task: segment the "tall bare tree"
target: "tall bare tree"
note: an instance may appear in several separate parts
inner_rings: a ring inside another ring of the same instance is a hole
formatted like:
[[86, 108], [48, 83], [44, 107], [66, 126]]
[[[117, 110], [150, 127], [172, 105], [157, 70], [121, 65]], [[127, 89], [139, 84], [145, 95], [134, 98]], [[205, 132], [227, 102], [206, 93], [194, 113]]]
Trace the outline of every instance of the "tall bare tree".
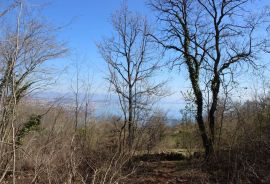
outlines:
[[[0, 142], [0, 158], [1, 176], [5, 175], [7, 170], [11, 167], [9, 159], [10, 153], [13, 153], [13, 183], [15, 183], [15, 166], [16, 156], [15, 152], [17, 148], [15, 144], [16, 137], [16, 133], [18, 129], [18, 124], [16, 108], [23, 96], [27, 94], [33, 87], [35, 84], [37, 86], [41, 79], [35, 75], [42, 70], [39, 70], [46, 61], [60, 57], [67, 51], [64, 45], [57, 41], [54, 34], [55, 30], [46, 23], [40, 19], [31, 15], [30, 11], [26, 11], [27, 5], [19, 1], [13, 3], [20, 6], [11, 5], [8, 9], [8, 11], [3, 11], [6, 15], [1, 17], [3, 21], [0, 29], [1, 33], [0, 40]], [[13, 11], [18, 14], [13, 22], [14, 14], [9, 15], [8, 12]], [[13, 150], [11, 152], [9, 145], [12, 143]]]
[[[215, 129], [216, 119], [215, 114], [217, 107], [219, 93], [222, 81], [222, 77], [229, 74], [233, 74], [233, 70], [240, 66], [240, 69], [243, 65], [256, 66], [255, 57], [262, 45], [256, 37], [256, 29], [262, 22], [262, 16], [254, 16], [248, 10], [248, 6], [251, 1], [247, 0], [195, 0], [191, 1], [187, 0], [154, 0], [149, 2], [153, 9], [158, 12], [158, 19], [161, 23], [163, 27], [159, 35], [153, 36], [157, 42], [163, 46], [166, 50], [170, 50], [174, 52], [175, 59], [173, 60], [174, 64], [183, 65], [187, 68], [193, 91], [197, 108], [196, 111], [196, 117], [205, 150], [205, 154], [207, 158], [213, 151], [213, 147], [215, 140]], [[209, 77], [207, 84], [210, 84], [211, 95], [210, 98], [210, 106], [208, 114], [209, 130], [209, 135], [204, 117], [204, 97], [202, 75], [207, 72]]]
[[135, 126], [141, 112], [146, 109], [150, 99], [156, 95], [162, 95], [161, 89], [165, 82], [154, 83], [150, 80], [159, 68], [159, 67], [152, 43], [149, 36], [150, 32], [150, 28], [145, 18], [128, 10], [127, 6], [124, 5], [120, 10], [113, 14], [112, 19], [112, 25], [115, 33], [111, 38], [105, 39], [102, 43], [98, 44], [99, 51], [108, 65], [109, 73], [108, 79], [111, 85], [113, 90], [118, 96], [121, 108], [124, 118], [124, 124], [121, 130], [125, 130], [127, 123], [128, 129], [128, 143], [130, 149], [133, 143]]

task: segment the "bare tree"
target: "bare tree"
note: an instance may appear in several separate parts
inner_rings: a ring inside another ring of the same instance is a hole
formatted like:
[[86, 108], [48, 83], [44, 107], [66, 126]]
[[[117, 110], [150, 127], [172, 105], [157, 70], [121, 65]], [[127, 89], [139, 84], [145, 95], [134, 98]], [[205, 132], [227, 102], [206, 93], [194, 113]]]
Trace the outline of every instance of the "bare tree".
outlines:
[[[40, 72], [40, 67], [46, 61], [60, 57], [67, 51], [63, 44], [59, 43], [55, 38], [54, 32], [55, 30], [43, 21], [33, 16], [27, 10], [26, 12], [27, 6], [23, 2], [17, 1], [13, 4], [19, 4], [17, 9], [15, 5], [13, 6], [18, 13], [17, 19], [13, 23], [12, 14], [10, 18], [7, 12], [12, 11], [10, 7], [2, 18], [8, 20], [10, 24], [2, 23], [0, 30], [1, 31], [0, 44], [0, 123], [0, 159], [7, 162], [1, 163], [0, 168], [4, 167], [6, 171], [10, 166], [9, 156], [11, 152], [14, 154], [12, 155], [13, 161], [13, 183], [15, 183], [16, 149], [17, 149], [16, 140], [19, 120], [17, 118], [16, 108], [22, 98], [32, 89], [40, 84], [41, 78], [37, 78], [35, 74]], [[12, 152], [10, 149], [7, 145], [9, 145], [12, 143]], [[5, 170], [3, 176], [6, 174]]]
[[[75, 131], [79, 126], [80, 121], [82, 122], [79, 117], [83, 112], [84, 116], [83, 121], [85, 132], [87, 127], [87, 122], [89, 118], [89, 113], [94, 110], [91, 106], [91, 99], [93, 94], [92, 89], [92, 85], [93, 75], [91, 78], [89, 73], [85, 72], [88, 71], [88, 66], [84, 64], [82, 66], [83, 61], [86, 61], [86, 58], [77, 58], [77, 56], [74, 60], [74, 64], [73, 62], [72, 65], [75, 65], [75, 69], [74, 78], [72, 81], [71, 88], [74, 94], [74, 110], [75, 116], [74, 125]], [[83, 67], [86, 71], [82, 71]]]
[[[213, 151], [213, 147], [215, 140], [215, 129], [216, 119], [215, 114], [217, 107], [219, 93], [222, 81], [222, 76], [233, 74], [232, 70], [236, 69], [237, 66], [243, 67], [245, 65], [256, 67], [255, 61], [255, 57], [261, 47], [261, 43], [256, 37], [256, 29], [262, 22], [262, 16], [256, 16], [251, 14], [247, 9], [250, 2], [249, 0], [196, 0], [192, 1], [184, 0], [155, 0], [150, 1], [151, 7], [159, 13], [158, 19], [160, 20], [163, 26], [161, 34], [157, 36], [153, 36], [157, 42], [163, 46], [167, 50], [174, 51], [175, 58], [172, 63], [175, 65], [183, 65], [187, 68], [193, 91], [195, 98], [195, 102], [197, 106], [196, 113], [196, 117], [205, 150], [205, 154], [207, 158]], [[207, 72], [209, 76], [207, 84], [210, 86], [211, 93], [210, 98], [210, 107], [208, 115], [209, 129], [209, 134], [208, 136], [204, 118], [204, 96], [202, 75]]]
[[146, 110], [148, 104], [151, 97], [158, 95], [162, 95], [161, 89], [165, 82], [155, 83], [151, 82], [150, 80], [159, 67], [157, 60], [154, 53], [153, 46], [148, 35], [150, 34], [150, 28], [145, 18], [135, 13], [129, 11], [125, 5], [112, 16], [112, 24], [115, 34], [112, 38], [105, 39], [102, 43], [98, 44], [99, 51], [108, 65], [109, 73], [108, 79], [111, 85], [113, 90], [118, 96], [121, 108], [124, 118], [124, 124], [121, 130], [125, 131], [126, 123], [128, 126], [128, 144], [130, 148], [133, 142], [134, 136], [135, 125], [141, 110]]

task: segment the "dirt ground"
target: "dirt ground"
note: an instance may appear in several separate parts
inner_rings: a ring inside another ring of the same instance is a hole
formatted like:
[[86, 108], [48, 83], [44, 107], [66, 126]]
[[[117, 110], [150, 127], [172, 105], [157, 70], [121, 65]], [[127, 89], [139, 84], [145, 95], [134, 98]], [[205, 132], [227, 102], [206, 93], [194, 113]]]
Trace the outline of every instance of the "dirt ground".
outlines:
[[[209, 174], [205, 171], [202, 170], [199, 164], [195, 162], [191, 162], [185, 159], [184, 160], [172, 161], [139, 161], [139, 163], [130, 176], [130, 171], [127, 172], [128, 176], [123, 180], [118, 183], [121, 184], [177, 184], [204, 184], [209, 183]], [[31, 183], [32, 175], [28, 177], [17, 177], [17, 184], [26, 184]], [[2, 184], [7, 184], [12, 183], [12, 179], [10, 175], [7, 181]]]
[[203, 183], [209, 183], [209, 177], [207, 173], [202, 171], [200, 168], [193, 164], [192, 164], [185, 160], [181, 160], [183, 161], [169, 161], [147, 162], [141, 162], [139, 166], [136, 169], [133, 175], [129, 176], [126, 180], [121, 182], [128, 184], [177, 184], [184, 183], [182, 184]]

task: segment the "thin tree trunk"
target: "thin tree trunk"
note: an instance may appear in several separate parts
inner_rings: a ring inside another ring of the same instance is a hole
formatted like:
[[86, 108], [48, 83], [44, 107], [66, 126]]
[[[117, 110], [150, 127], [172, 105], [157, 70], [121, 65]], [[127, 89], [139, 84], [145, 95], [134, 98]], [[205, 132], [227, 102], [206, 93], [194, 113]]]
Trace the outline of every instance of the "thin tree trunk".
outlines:
[[128, 134], [129, 132], [128, 141], [128, 145], [130, 150], [131, 150], [133, 142], [133, 115], [132, 110], [133, 112], [132, 105], [133, 105], [132, 102], [132, 88], [130, 84], [129, 89], [129, 100], [128, 105], [129, 103], [128, 114]]

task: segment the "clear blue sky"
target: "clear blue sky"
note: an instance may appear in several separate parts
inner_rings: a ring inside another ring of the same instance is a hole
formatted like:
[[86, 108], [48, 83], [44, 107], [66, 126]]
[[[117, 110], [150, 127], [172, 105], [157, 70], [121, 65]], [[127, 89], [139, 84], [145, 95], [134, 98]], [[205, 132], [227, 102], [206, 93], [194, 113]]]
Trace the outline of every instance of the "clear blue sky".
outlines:
[[[51, 61], [46, 64], [58, 69], [60, 76], [56, 84], [52, 86], [49, 90], [59, 92], [69, 92], [71, 86], [71, 82], [75, 76], [74, 60], [78, 57], [83, 75], [87, 75], [89, 74], [93, 82], [93, 92], [98, 96], [102, 94], [100, 98], [108, 91], [108, 83], [104, 79], [106, 76], [107, 68], [96, 47], [95, 42], [99, 41], [104, 37], [111, 37], [112, 29], [110, 22], [110, 17], [112, 13], [119, 9], [123, 1], [121, 0], [48, 0], [27, 0], [33, 6], [45, 5], [42, 11], [42, 14], [48, 21], [57, 26], [62, 25], [67, 25], [58, 35], [58, 39], [65, 41], [70, 49], [70, 53], [66, 58]], [[184, 84], [187, 78], [185, 77], [181, 77], [177, 74], [164, 72], [158, 77], [164, 79], [170, 79], [168, 86], [173, 94], [173, 95], [164, 99], [165, 103], [163, 103], [162, 107], [171, 114], [177, 114], [183, 103], [181, 99], [180, 90], [186, 90], [182, 87], [188, 86], [189, 82]], [[130, 10], [146, 15], [149, 20], [155, 22], [154, 15], [147, 6], [144, 0], [128, 0], [127, 2]]]
[[[110, 18], [111, 14], [121, 6], [122, 0], [56, 0], [51, 2], [44, 8], [43, 13], [46, 18], [55, 25], [64, 25], [68, 24], [66, 28], [65, 28], [58, 34], [60, 39], [68, 43], [71, 52], [70, 55], [72, 57], [63, 59], [57, 62], [57, 66], [62, 66], [70, 64], [71, 60], [78, 56], [81, 57], [86, 58], [86, 61], [82, 61], [84, 65], [88, 65], [95, 74], [96, 80], [100, 81], [104, 74], [106, 69], [105, 64], [97, 50], [95, 43], [100, 41], [103, 37], [107, 37], [111, 35], [112, 29], [110, 23]], [[129, 0], [128, 3], [130, 9], [147, 15], [148, 17], [152, 15], [151, 14], [145, 4], [144, 0]], [[45, 2], [44, 0], [28, 0], [34, 4], [41, 4]], [[68, 68], [72, 70], [72, 66]]]
[[[33, 6], [44, 4], [46, 5], [42, 12], [48, 21], [55, 25], [67, 25], [58, 35], [58, 39], [65, 41], [70, 49], [70, 54], [66, 58], [48, 62], [50, 66], [57, 67], [61, 74], [57, 83], [51, 90], [61, 92], [70, 90], [70, 84], [75, 73], [74, 66], [74, 58], [79, 57], [81, 68], [83, 75], [89, 73], [93, 81], [94, 93], [99, 94], [103, 94], [107, 92], [108, 85], [104, 79], [106, 75], [106, 65], [99, 54], [94, 43], [100, 41], [102, 37], [107, 37], [111, 35], [112, 29], [110, 22], [110, 15], [121, 6], [122, 0], [42, 0], [26, 0]], [[167, 102], [163, 104], [164, 109], [169, 111], [173, 110], [175, 114], [183, 105], [180, 92], [181, 90], [185, 91], [190, 86], [186, 76], [183, 73], [182, 75], [176, 72], [169, 74], [165, 71], [159, 78], [167, 78], [171, 79], [168, 85], [173, 95], [165, 99]], [[155, 20], [153, 12], [147, 6], [145, 0], [127, 0], [128, 4], [130, 10], [135, 11], [147, 16], [147, 18], [155, 24]], [[270, 4], [270, 0], [258, 0], [259, 4]], [[65, 67], [65, 72], [62, 71]]]

